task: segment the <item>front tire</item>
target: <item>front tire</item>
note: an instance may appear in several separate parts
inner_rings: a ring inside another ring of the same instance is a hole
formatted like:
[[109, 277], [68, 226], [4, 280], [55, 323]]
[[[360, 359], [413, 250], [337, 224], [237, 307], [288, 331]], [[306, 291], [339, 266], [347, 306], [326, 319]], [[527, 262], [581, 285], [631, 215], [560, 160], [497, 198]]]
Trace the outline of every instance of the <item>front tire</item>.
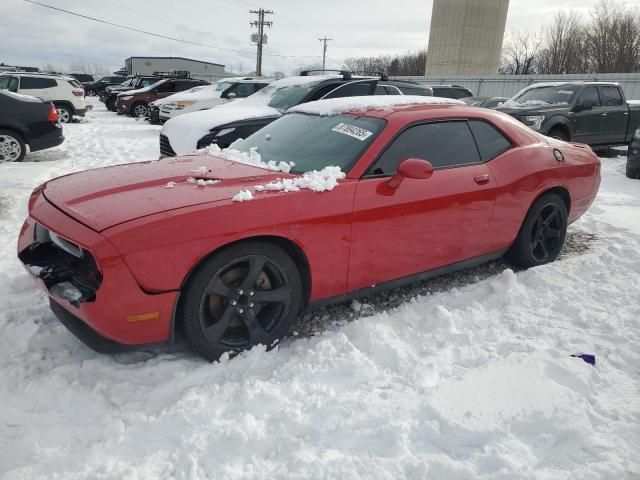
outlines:
[[147, 116], [148, 116], [148, 108], [147, 104], [140, 102], [134, 104], [131, 108], [131, 115], [136, 118], [143, 118]]
[[548, 193], [539, 198], [529, 210], [513, 245], [507, 254], [508, 260], [517, 267], [524, 268], [529, 268], [552, 262], [557, 259], [565, 240], [567, 227], [567, 208], [562, 198], [556, 194]]
[[5, 130], [0, 130], [0, 163], [11, 162], [19, 162], [23, 160], [26, 154], [26, 145], [20, 136], [11, 131]]
[[626, 168], [626, 176], [631, 179], [640, 179], [640, 170], [631, 168], [629, 161], [627, 161]]
[[568, 142], [570, 139], [568, 135], [567, 135], [565, 131], [559, 128], [554, 128], [549, 132], [548, 136], [562, 141]]
[[252, 241], [231, 246], [212, 256], [201, 265], [188, 283], [181, 309], [184, 332], [193, 349], [210, 361], [216, 361], [224, 352], [239, 352], [260, 344], [270, 347], [287, 334], [300, 311], [303, 300], [303, 291], [299, 272], [292, 258], [279, 247], [269, 243]]

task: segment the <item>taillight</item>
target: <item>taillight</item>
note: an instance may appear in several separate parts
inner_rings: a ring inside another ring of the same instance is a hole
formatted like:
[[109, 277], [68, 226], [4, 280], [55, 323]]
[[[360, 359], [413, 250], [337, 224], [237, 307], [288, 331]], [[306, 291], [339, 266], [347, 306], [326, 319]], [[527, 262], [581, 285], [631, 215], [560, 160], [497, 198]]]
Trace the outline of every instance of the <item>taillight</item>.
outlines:
[[47, 119], [50, 122], [54, 123], [58, 123], [59, 119], [58, 113], [54, 105], [52, 103], [51, 106]]
[[75, 96], [80, 97], [84, 97], [85, 93], [84, 89], [74, 89], [72, 92]]

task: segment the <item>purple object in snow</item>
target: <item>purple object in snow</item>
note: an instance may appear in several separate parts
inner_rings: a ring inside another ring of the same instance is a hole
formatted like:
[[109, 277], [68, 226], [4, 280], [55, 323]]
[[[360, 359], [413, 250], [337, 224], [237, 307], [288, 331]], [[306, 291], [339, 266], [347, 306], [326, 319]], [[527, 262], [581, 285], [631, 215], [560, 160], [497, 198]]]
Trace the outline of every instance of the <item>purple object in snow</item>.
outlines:
[[596, 360], [595, 355], [581, 353], [583, 354], [572, 354], [571, 357], [579, 358], [591, 365], [595, 366], [596, 362]]

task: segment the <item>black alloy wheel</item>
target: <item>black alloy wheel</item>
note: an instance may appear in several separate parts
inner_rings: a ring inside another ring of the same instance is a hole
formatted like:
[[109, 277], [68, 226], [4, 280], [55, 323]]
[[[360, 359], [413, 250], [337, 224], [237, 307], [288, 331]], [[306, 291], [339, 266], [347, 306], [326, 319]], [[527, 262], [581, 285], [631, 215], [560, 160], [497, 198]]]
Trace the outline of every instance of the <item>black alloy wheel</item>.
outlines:
[[548, 203], [541, 211], [533, 225], [532, 231], [530, 235], [531, 243], [531, 254], [539, 263], [546, 263], [557, 250], [558, 252], [562, 245], [562, 224], [563, 220], [559, 205], [552, 203]]
[[188, 289], [185, 299], [184, 325], [186, 334], [194, 348], [209, 360], [216, 360], [223, 352], [239, 352], [260, 344], [270, 347], [287, 334], [300, 309], [302, 294], [300, 277], [294, 262], [284, 251], [274, 245], [251, 243], [234, 246], [209, 260], [196, 274]]
[[506, 256], [511, 263], [520, 268], [527, 268], [542, 265], [554, 261], [559, 255], [565, 241], [568, 218], [567, 206], [562, 198], [554, 193], [547, 193], [538, 198], [529, 210], [514, 242]]

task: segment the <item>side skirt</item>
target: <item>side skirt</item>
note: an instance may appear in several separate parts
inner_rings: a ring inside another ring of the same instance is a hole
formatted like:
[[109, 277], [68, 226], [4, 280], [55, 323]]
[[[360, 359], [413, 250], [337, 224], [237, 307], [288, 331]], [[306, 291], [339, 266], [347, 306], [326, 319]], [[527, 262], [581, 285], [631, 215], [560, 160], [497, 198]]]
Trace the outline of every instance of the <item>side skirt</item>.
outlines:
[[508, 249], [458, 262], [434, 269], [415, 274], [357, 290], [340, 296], [330, 297], [311, 302], [305, 311], [311, 311], [328, 305], [348, 302], [352, 300], [364, 297], [388, 290], [398, 288], [420, 281], [426, 280], [440, 276], [480, 265], [487, 262], [498, 259], [504, 256]]

